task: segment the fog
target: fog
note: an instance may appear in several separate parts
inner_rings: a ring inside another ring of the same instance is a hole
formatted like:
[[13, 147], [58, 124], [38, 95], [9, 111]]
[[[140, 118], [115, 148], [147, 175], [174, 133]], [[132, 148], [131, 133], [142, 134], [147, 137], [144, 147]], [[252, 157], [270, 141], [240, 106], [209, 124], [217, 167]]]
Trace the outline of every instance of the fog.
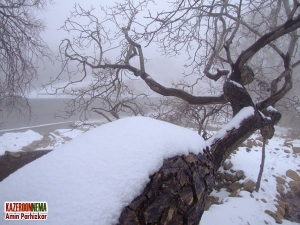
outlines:
[[[77, 4], [86, 9], [95, 8], [95, 15], [100, 19], [105, 17], [104, 13], [100, 10], [101, 6], [113, 6], [115, 2], [123, 2], [123, 0], [114, 1], [104, 0], [95, 0], [79, 1], [70, 0], [66, 1], [56, 1], [48, 6], [46, 10], [38, 14], [38, 17], [45, 21], [46, 29], [41, 35], [43, 39], [49, 46], [52, 52], [52, 61], [45, 59], [44, 64], [41, 64], [38, 70], [39, 76], [33, 83], [36, 88], [40, 88], [42, 84], [47, 84], [51, 77], [56, 77], [61, 71], [61, 64], [57, 60], [59, 56], [59, 46], [62, 40], [66, 38], [72, 39], [72, 34], [69, 34], [61, 29], [65, 21], [70, 15], [74, 8], [75, 4]], [[151, 46], [143, 48], [145, 58], [149, 60], [146, 65], [146, 71], [155, 79], [162, 84], [165, 85], [171, 86], [172, 82], [175, 82], [183, 77], [184, 67], [186, 57], [184, 54], [175, 58], [170, 58], [162, 56], [158, 49]], [[168, 3], [164, 1], [159, 1], [155, 4], [149, 4], [148, 10], [153, 14], [164, 9], [168, 9]], [[143, 23], [143, 17], [147, 16], [146, 12], [141, 12], [139, 15], [139, 22]], [[68, 81], [67, 74], [63, 74], [61, 82]], [[112, 59], [115, 57], [111, 54]], [[109, 28], [114, 29], [114, 26]]]
[[[80, 1], [68, 0], [66, 1], [56, 1], [48, 6], [43, 12], [39, 12], [37, 16], [44, 21], [46, 29], [41, 35], [43, 39], [48, 45], [52, 52], [52, 61], [44, 58], [44, 64], [40, 64], [38, 70], [38, 78], [33, 83], [36, 89], [40, 89], [43, 85], [49, 83], [50, 79], [56, 77], [61, 71], [61, 65], [58, 60], [59, 46], [64, 38], [72, 39], [72, 34], [66, 32], [61, 29], [65, 21], [70, 15], [76, 3], [79, 3], [83, 8], [87, 9], [94, 7], [97, 18], [102, 19], [106, 16], [101, 11], [101, 6], [110, 6], [114, 5], [114, 2], [123, 2], [123, 0], [114, 1], [104, 0], [94, 0]], [[157, 81], [161, 84], [167, 86], [171, 86], [173, 82], [177, 82], [178, 80], [184, 78], [188, 83], [193, 83], [199, 77], [184, 77], [183, 73], [189, 71], [189, 68], [185, 68], [184, 65], [188, 57], [184, 52], [179, 56], [170, 58], [164, 57], [154, 45], [143, 48], [145, 58], [147, 58], [146, 71]], [[138, 22], [143, 24], [146, 20], [144, 19], [148, 9], [153, 16], [157, 11], [168, 10], [169, 4], [167, 1], [157, 1], [156, 5], [151, 3], [144, 13], [139, 13]], [[294, 89], [290, 92], [288, 97], [292, 98], [299, 93], [299, 72], [294, 71], [296, 76]], [[63, 73], [59, 82], [64, 82], [68, 81], [68, 74]], [[132, 60], [133, 65], [138, 65], [137, 58], [136, 61]], [[205, 87], [206, 83], [201, 82], [201, 88]], [[114, 59], [113, 52], [110, 56]], [[300, 117], [296, 117], [298, 122]], [[109, 28], [114, 29], [114, 26]]]

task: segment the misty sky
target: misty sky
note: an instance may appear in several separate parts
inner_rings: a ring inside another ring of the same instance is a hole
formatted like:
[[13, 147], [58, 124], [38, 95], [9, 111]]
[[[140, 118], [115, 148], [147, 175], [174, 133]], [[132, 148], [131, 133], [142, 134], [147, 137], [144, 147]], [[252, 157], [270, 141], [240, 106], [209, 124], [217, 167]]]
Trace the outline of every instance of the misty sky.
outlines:
[[[70, 14], [74, 7], [75, 3], [79, 3], [83, 8], [90, 8], [92, 4], [92, 6], [97, 9], [101, 8], [98, 6], [102, 5], [103, 6], [114, 5], [114, 2], [120, 2], [124, 0], [117, 0], [112, 1], [108, 0], [87, 0], [83, 1], [75, 0], [68, 0], [60, 1], [56, 0], [53, 5], [49, 5], [47, 10], [39, 15], [45, 22], [46, 26], [46, 30], [41, 36], [48, 44], [53, 53], [57, 55], [59, 46], [63, 38], [68, 37], [67, 33], [58, 29], [63, 25], [65, 20]], [[148, 71], [146, 65], [146, 69], [154, 78], [162, 83], [166, 84], [170, 84], [174, 80], [181, 76], [183, 70], [183, 66], [178, 63], [178, 59], [169, 59], [162, 56], [154, 49], [152, 47], [150, 51], [149, 48], [143, 50], [148, 53], [144, 57], [152, 59], [148, 67]], [[40, 69], [40, 73], [39, 78], [37, 82], [35, 82], [37, 86], [48, 81], [50, 76], [58, 75], [60, 66], [57, 62], [53, 65], [48, 63]], [[151, 5], [148, 9], [153, 13], [164, 8], [168, 7], [167, 1], [158, 1], [158, 5]], [[105, 16], [103, 14], [99, 13], [98, 18]], [[181, 60], [183, 65], [185, 63], [183, 58], [179, 60]]]

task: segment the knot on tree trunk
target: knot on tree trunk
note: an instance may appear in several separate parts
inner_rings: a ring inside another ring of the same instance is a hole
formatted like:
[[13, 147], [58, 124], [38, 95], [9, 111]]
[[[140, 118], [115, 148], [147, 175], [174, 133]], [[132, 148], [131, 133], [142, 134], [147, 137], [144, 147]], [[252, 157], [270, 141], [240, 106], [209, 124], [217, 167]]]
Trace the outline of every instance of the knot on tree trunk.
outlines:
[[280, 120], [282, 116], [280, 112], [273, 108], [267, 107], [269, 108], [265, 109], [261, 110], [261, 111], [264, 115], [265, 116], [270, 118], [271, 119], [270, 122], [274, 125], [276, 125]]
[[261, 134], [265, 140], [270, 139], [274, 136], [274, 134], [275, 130], [274, 125], [276, 125], [279, 121], [281, 118], [281, 113], [276, 110], [273, 108], [266, 108], [268, 109], [263, 109], [261, 112], [264, 114], [265, 118], [263, 118], [263, 126], [260, 128]]
[[244, 66], [243, 67], [241, 73], [241, 78], [244, 86], [245, 85], [252, 83], [254, 79], [254, 73], [251, 67], [250, 67], [246, 65]]
[[150, 181], [141, 194], [132, 201], [131, 204], [124, 208], [119, 219], [119, 224], [178, 224], [195, 225], [199, 223], [204, 210], [206, 197], [210, 194], [215, 183], [213, 159], [209, 151], [204, 151], [203, 154], [195, 155], [191, 153], [186, 156], [178, 156], [165, 160], [161, 169], [150, 177]]
[[265, 140], [270, 139], [273, 137], [275, 130], [275, 128], [271, 125], [267, 125], [265, 126], [260, 129], [261, 133], [262, 136]]

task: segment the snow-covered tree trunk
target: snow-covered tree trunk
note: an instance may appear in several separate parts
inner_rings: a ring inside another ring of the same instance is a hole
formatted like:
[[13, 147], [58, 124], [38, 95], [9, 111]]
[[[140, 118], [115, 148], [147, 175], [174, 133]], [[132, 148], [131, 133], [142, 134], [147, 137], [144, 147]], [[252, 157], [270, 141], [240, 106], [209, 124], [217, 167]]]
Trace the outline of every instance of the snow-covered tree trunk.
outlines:
[[142, 193], [136, 198], [123, 211], [118, 222], [121, 224], [198, 224], [204, 210], [206, 197], [210, 194], [214, 185], [214, 171], [213, 158], [209, 151], [204, 151], [204, 153], [196, 155], [192, 154], [185, 156], [177, 156], [165, 161], [162, 167], [158, 172], [151, 176], [151, 179]]
[[[132, 201], [123, 211], [119, 219], [119, 224], [199, 224], [202, 215], [204, 210], [206, 198], [211, 192], [214, 186], [214, 175], [216, 170], [221, 166], [224, 161], [234, 150], [256, 130], [262, 127], [263, 119], [259, 112], [254, 109], [254, 104], [243, 86], [229, 80], [224, 84], [224, 92], [226, 97], [231, 104], [236, 115], [237, 119], [233, 119], [225, 131], [221, 130], [207, 142], [208, 146], [204, 153], [196, 155], [190, 154], [187, 156], [177, 156], [170, 159], [166, 160], [160, 170], [151, 176], [151, 180], [141, 194]], [[250, 113], [243, 113], [245, 108], [249, 109]]]

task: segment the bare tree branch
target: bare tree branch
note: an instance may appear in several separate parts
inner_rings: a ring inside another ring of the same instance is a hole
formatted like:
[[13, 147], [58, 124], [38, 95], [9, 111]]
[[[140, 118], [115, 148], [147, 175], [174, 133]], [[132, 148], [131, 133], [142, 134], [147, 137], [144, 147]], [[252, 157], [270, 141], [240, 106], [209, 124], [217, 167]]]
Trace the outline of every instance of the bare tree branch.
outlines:
[[37, 76], [37, 66], [42, 60], [44, 58], [50, 59], [50, 51], [45, 43], [40, 36], [41, 32], [45, 29], [44, 22], [36, 17], [36, 12], [44, 10], [48, 4], [52, 2], [51, 0], [39, 0], [35, 1], [27, 0], [11, 1], [5, 0], [0, 2], [0, 86], [0, 112], [5, 114], [15, 112], [22, 115], [31, 117], [31, 110], [28, 102], [27, 97], [33, 87], [32, 82]]

